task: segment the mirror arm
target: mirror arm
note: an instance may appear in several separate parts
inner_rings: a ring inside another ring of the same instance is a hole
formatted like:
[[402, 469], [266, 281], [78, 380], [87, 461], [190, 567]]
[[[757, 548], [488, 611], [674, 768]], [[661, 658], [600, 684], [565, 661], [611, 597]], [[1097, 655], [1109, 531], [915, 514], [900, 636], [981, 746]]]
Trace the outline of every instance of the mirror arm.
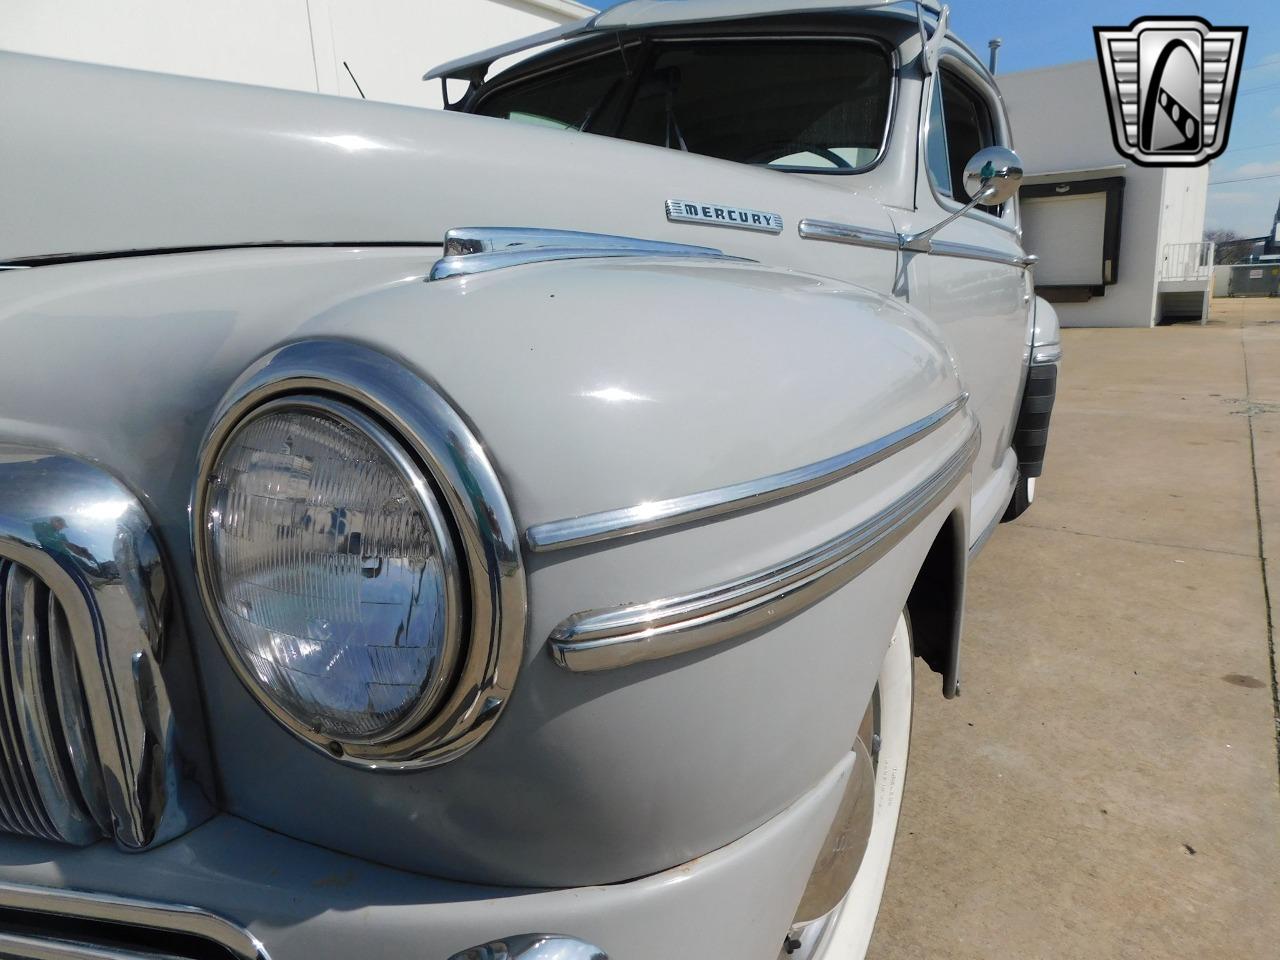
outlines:
[[906, 251], [928, 253], [932, 250], [931, 240], [940, 230], [992, 197], [998, 191], [994, 185], [987, 185], [979, 193], [965, 205], [931, 228], [912, 234], [898, 234], [899, 249]]

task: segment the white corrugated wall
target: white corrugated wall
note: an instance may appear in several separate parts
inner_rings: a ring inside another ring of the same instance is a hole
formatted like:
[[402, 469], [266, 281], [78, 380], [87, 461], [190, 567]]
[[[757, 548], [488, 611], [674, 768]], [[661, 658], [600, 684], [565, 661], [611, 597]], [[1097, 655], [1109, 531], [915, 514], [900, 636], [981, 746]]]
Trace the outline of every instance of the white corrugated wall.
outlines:
[[368, 99], [422, 106], [440, 106], [440, 85], [421, 82], [422, 73], [438, 63], [589, 15], [595, 11], [571, 0], [92, 0], [3, 0], [0, 4], [0, 49], [171, 73], [348, 96], [358, 95], [345, 61]]

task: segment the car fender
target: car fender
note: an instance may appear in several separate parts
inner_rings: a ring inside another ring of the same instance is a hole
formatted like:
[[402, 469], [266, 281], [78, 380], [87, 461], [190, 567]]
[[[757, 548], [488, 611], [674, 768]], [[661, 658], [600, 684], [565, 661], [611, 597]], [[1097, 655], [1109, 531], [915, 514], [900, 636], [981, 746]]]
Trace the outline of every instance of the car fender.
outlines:
[[[977, 432], [954, 363], [931, 323], [910, 307], [868, 290], [822, 278], [730, 260], [681, 261], [652, 257], [552, 262], [427, 282], [433, 254], [427, 251], [227, 251], [37, 268], [10, 277], [0, 298], [0, 332], [19, 329], [0, 393], [7, 436], [72, 451], [103, 463], [139, 494], [167, 544], [199, 666], [223, 804], [231, 813], [314, 844], [417, 872], [473, 882], [542, 887], [616, 882], [682, 864], [743, 836], [793, 803], [846, 757], [890, 635], [944, 524], [967, 521], [971, 482], [961, 456]], [[525, 649], [514, 692], [486, 738], [458, 759], [426, 770], [380, 775], [343, 766], [293, 738], [257, 705], [227, 664], [204, 615], [192, 575], [187, 508], [197, 450], [220, 398], [246, 369], [282, 346], [308, 339], [351, 343], [387, 356], [433, 384], [473, 428], [497, 470], [520, 529], [776, 476], [862, 448], [948, 408], [949, 415], [889, 453], [809, 489], [665, 527], [551, 551], [522, 546], [529, 593]], [[599, 671], [576, 672], [553, 660], [551, 638], [574, 615], [700, 591], [780, 566], [881, 516], [949, 464], [960, 464], [884, 554], [801, 609], [765, 604], [749, 631], [674, 655]], [[41, 390], [54, 357], [63, 392]]]

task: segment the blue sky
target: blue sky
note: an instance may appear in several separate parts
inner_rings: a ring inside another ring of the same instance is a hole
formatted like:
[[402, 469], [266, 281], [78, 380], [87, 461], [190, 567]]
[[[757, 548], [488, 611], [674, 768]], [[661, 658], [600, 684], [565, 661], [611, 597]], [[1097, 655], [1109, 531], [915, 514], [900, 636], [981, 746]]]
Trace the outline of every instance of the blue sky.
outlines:
[[[1145, 2], [1126, 0], [1075, 0], [1047, 2], [1020, 0], [950, 0], [953, 29], [976, 49], [985, 51], [987, 39], [998, 36], [1005, 40], [1000, 52], [999, 71], [1006, 72], [1096, 58], [1092, 29], [1096, 25], [1125, 25], [1139, 16], [1194, 14], [1222, 26], [1249, 26], [1244, 67], [1227, 151], [1211, 165], [1207, 226], [1230, 229], [1249, 237], [1268, 233], [1280, 198], [1280, 4], [1273, 0], [1237, 0]], [[591, 6], [610, 7], [621, 0], [586, 0]]]

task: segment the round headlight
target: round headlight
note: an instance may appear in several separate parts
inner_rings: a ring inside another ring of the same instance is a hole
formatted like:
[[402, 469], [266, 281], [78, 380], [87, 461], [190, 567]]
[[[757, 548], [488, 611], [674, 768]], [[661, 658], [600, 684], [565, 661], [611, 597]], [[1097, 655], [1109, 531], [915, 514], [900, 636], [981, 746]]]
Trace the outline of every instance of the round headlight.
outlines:
[[463, 615], [458, 570], [450, 530], [423, 469], [380, 423], [351, 406], [322, 397], [285, 397], [262, 405], [234, 425], [215, 451], [197, 519], [206, 596], [236, 670], [277, 718], [303, 736], [340, 755], [345, 745], [385, 744], [422, 725], [450, 689], [458, 662]]

